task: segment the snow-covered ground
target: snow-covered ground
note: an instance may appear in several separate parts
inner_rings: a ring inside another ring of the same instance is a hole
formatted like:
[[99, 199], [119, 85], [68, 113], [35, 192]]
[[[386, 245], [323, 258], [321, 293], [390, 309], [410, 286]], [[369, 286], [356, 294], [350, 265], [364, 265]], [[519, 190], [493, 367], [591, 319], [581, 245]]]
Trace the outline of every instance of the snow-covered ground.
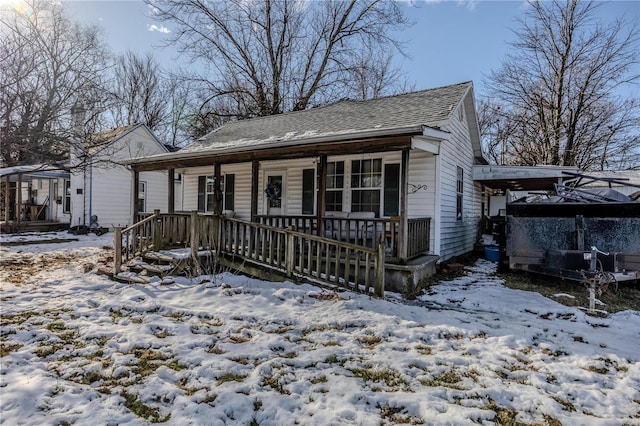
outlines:
[[[513, 420], [527, 424], [606, 425], [640, 425], [640, 311], [625, 311], [599, 319], [536, 294], [508, 289], [494, 275], [494, 264], [480, 260], [464, 277], [441, 283], [410, 303], [393, 293], [384, 301], [349, 293], [332, 294], [313, 286], [265, 282], [228, 273], [165, 284], [128, 285], [116, 283], [97, 273], [108, 261], [112, 235], [86, 235], [71, 243], [0, 246], [1, 326], [0, 425], [92, 425], [145, 424], [158, 420], [173, 425], [285, 425], [472, 424], [507, 424]], [[0, 243], [19, 238], [3, 236]], [[64, 233], [47, 237], [70, 238]]]

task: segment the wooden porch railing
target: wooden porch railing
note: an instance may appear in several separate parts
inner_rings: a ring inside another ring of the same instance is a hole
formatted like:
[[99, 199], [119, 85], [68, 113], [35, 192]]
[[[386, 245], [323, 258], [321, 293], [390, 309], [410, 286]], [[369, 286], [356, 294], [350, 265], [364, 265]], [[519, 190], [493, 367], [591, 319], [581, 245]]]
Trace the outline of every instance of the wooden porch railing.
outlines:
[[360, 246], [293, 230], [293, 225], [286, 229], [221, 216], [199, 215], [195, 212], [188, 214], [160, 214], [156, 211], [139, 222], [127, 228], [116, 227], [114, 238], [114, 274], [120, 273], [122, 264], [147, 251], [173, 247], [189, 247], [193, 258], [197, 258], [199, 250], [213, 250], [218, 254], [247, 259], [277, 270], [289, 277], [306, 278], [338, 287], [369, 294], [372, 289], [375, 296], [382, 297], [384, 290], [384, 248], [381, 244], [375, 249]]
[[[384, 257], [398, 257], [398, 239], [400, 223], [398, 218], [388, 219], [375, 218], [369, 219], [323, 218], [321, 235], [317, 235], [316, 220], [309, 216], [263, 216], [257, 217], [262, 223], [244, 221], [239, 219], [208, 215], [201, 215], [196, 212], [186, 213], [161, 214], [157, 211], [128, 228], [115, 228], [115, 245], [114, 273], [119, 273], [122, 264], [147, 251], [179, 247], [190, 248], [192, 257], [196, 258], [200, 250], [214, 251], [219, 255], [238, 256], [277, 269], [291, 277], [305, 277], [333, 285], [367, 293], [373, 288], [376, 295], [382, 295], [384, 288]], [[430, 218], [408, 219], [407, 259], [429, 251]]]
[[375, 295], [381, 298], [384, 292], [384, 249], [382, 245], [375, 249], [360, 246], [293, 230], [293, 225], [288, 230], [271, 226], [237, 219], [221, 217], [222, 226], [220, 237], [220, 253], [239, 257], [267, 265], [284, 273], [289, 277], [302, 277], [367, 294], [373, 289]]
[[[406, 254], [399, 253], [399, 239], [400, 217], [384, 218], [348, 218], [327, 216], [322, 218], [321, 231], [319, 236], [343, 242], [347, 242], [374, 249], [381, 243], [385, 246], [385, 255], [390, 258], [396, 258], [410, 259], [429, 252], [430, 228], [430, 217], [408, 218], [408, 237]], [[313, 216], [277, 215], [273, 216], [265, 215], [254, 216], [254, 221], [264, 225], [285, 229], [293, 226], [295, 230], [306, 234], [317, 235], [317, 219]]]
[[132, 259], [141, 253], [153, 248], [158, 244], [154, 240], [154, 236], [156, 229], [155, 219], [157, 218], [157, 214], [153, 214], [127, 228], [115, 227], [114, 234], [114, 274], [118, 274], [121, 270], [122, 264]]
[[287, 229], [292, 226], [294, 227], [296, 231], [315, 235], [317, 227], [317, 220], [315, 216], [305, 215], [258, 215], [253, 217], [253, 221], [260, 224], [285, 229]]
[[412, 218], [408, 219], [408, 230], [407, 253], [407, 260], [422, 254], [428, 253], [430, 249], [430, 225], [431, 219], [427, 217], [422, 218]]

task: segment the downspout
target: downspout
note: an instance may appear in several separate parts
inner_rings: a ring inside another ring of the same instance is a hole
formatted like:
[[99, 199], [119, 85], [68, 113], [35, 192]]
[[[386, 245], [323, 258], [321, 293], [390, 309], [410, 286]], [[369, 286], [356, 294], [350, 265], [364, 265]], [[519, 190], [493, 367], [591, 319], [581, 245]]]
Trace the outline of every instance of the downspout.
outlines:
[[88, 195], [89, 203], [89, 225], [91, 225], [92, 209], [92, 196], [93, 170], [93, 166], [92, 162], [90, 162], [89, 167], [89, 191]]

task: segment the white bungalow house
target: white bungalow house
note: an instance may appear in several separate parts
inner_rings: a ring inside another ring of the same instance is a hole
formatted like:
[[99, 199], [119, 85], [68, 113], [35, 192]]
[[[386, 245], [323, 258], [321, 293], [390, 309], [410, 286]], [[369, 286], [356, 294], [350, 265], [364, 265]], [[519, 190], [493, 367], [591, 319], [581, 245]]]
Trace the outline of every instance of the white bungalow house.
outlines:
[[85, 144], [78, 144], [71, 150], [69, 163], [61, 166], [31, 165], [0, 169], [2, 219], [6, 229], [16, 230], [35, 229], [36, 224], [41, 230], [60, 224], [74, 226], [91, 226], [91, 216], [97, 216], [100, 227], [111, 228], [131, 223], [134, 211], [150, 211], [167, 208], [167, 184], [169, 173], [165, 171], [146, 172], [136, 175], [137, 181], [125, 162], [139, 157], [167, 153], [168, 149], [161, 143], [145, 125], [139, 123], [89, 135]]
[[365, 101], [347, 100], [307, 110], [228, 123], [178, 152], [138, 158], [130, 164], [136, 176], [156, 169], [181, 174], [183, 180], [182, 193], [169, 196], [181, 199], [184, 211], [196, 210], [202, 214], [223, 212], [236, 218], [279, 227], [294, 225], [296, 229], [320, 236], [368, 245], [385, 244], [389, 267], [406, 268], [425, 263], [424, 258], [444, 260], [473, 251], [483, 207], [481, 185], [473, 181], [472, 170], [474, 164], [487, 164], [482, 155], [472, 82], [463, 83]]

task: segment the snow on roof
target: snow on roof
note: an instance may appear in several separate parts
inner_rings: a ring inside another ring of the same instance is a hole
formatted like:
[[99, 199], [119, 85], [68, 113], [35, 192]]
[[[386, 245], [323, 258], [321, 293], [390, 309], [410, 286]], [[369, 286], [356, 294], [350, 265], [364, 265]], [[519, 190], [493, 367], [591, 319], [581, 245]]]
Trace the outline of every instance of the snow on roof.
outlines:
[[33, 175], [35, 174], [44, 176], [65, 175], [69, 174], [60, 166], [56, 166], [41, 164], [33, 164], [31, 165], [25, 165], [8, 167], [0, 169], [0, 177], [9, 175], [22, 174], [29, 174]]
[[231, 122], [213, 131], [182, 150], [183, 153], [192, 152], [214, 151], [275, 143], [285, 141], [304, 141], [317, 138], [353, 134], [376, 130], [380, 131], [420, 126], [436, 125], [441, 121], [449, 119], [464, 96], [472, 86], [471, 81], [458, 84], [369, 100], [344, 100], [329, 105], [306, 110]]

